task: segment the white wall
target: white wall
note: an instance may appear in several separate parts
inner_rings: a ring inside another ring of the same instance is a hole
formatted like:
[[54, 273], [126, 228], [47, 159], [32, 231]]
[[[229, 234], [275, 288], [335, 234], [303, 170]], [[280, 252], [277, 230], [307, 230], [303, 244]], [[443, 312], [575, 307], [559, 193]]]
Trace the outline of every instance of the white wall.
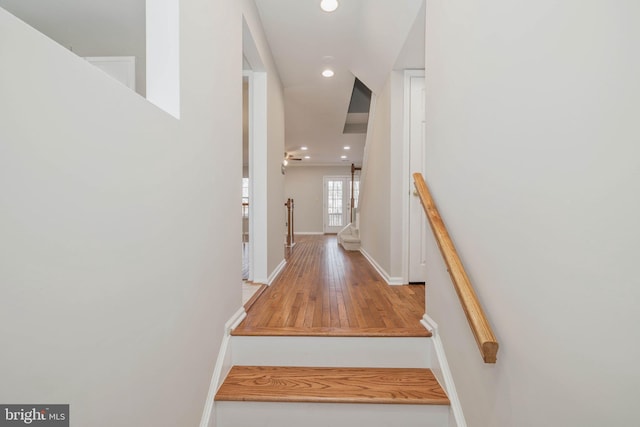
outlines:
[[0, 5], [27, 23], [68, 49], [72, 49], [77, 55], [85, 57], [96, 56], [136, 56], [136, 91], [144, 96], [146, 91], [145, 0], [111, 0], [107, 2], [88, 2], [84, 0], [61, 0], [54, 2], [46, 0], [31, 0], [27, 2], [20, 0], [0, 0]]
[[295, 206], [294, 217], [294, 225], [296, 233], [312, 232], [313, 233], [323, 233], [323, 199], [324, 195], [323, 184], [323, 176], [351, 176], [351, 166], [302, 166], [291, 166], [287, 167], [285, 178], [285, 198], [293, 198]]
[[284, 259], [284, 236], [286, 232], [286, 214], [284, 190], [284, 177], [281, 172], [281, 163], [283, 158], [285, 133], [284, 120], [284, 100], [282, 87], [274, 65], [267, 73], [268, 113], [268, 152], [267, 161], [268, 217], [267, 221], [268, 233], [268, 271], [270, 275], [277, 269], [279, 265]]
[[389, 172], [389, 232], [391, 236], [389, 250], [390, 263], [388, 272], [390, 276], [400, 278], [403, 283], [408, 283], [408, 278], [402, 278], [405, 263], [402, 239], [396, 236], [402, 236], [403, 230], [403, 223], [408, 220], [404, 216], [405, 212], [403, 208], [403, 188], [404, 182], [403, 178], [404, 142], [404, 71], [392, 71], [389, 78], [390, 90], [390, 116], [389, 127], [390, 135]]
[[0, 334], [3, 342], [0, 354], [0, 401], [7, 403], [71, 403], [72, 425], [87, 426], [196, 426], [200, 420], [222, 334], [223, 324], [241, 304], [240, 217], [237, 210], [223, 207], [240, 205], [239, 184], [241, 176], [241, 12], [237, 2], [210, 2], [202, 0], [182, 0], [181, 9], [182, 120], [174, 119], [59, 45], [0, 10], [0, 184]]
[[390, 164], [389, 159], [391, 152], [390, 123], [391, 83], [388, 79], [381, 92], [375, 95], [374, 107], [370, 115], [370, 124], [367, 138], [363, 168], [361, 187], [359, 198], [361, 247], [388, 273], [390, 269], [390, 200]]
[[501, 344], [496, 366], [483, 364], [433, 240], [429, 242], [427, 311], [439, 324], [469, 427], [581, 426], [587, 427], [640, 425], [640, 414], [636, 408], [640, 351], [638, 340], [640, 285], [636, 267], [640, 246], [640, 138], [639, 31], [640, 3], [563, 0], [474, 2], [467, 0], [427, 1], [427, 180]]
[[403, 96], [403, 71], [392, 71], [381, 93], [376, 95], [375, 105], [372, 112], [363, 165], [360, 199], [360, 224], [362, 247], [394, 281], [402, 281], [403, 264], [402, 233], [403, 209], [402, 205], [403, 139]]

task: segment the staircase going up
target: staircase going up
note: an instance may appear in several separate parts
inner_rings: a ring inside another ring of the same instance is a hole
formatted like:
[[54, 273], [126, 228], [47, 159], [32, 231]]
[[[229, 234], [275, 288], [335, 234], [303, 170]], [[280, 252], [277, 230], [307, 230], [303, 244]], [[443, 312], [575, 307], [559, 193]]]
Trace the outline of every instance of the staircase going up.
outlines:
[[337, 236], [338, 238], [338, 242], [342, 245], [345, 250], [352, 251], [360, 251], [361, 242], [359, 230], [354, 223], [350, 223], [339, 232]]

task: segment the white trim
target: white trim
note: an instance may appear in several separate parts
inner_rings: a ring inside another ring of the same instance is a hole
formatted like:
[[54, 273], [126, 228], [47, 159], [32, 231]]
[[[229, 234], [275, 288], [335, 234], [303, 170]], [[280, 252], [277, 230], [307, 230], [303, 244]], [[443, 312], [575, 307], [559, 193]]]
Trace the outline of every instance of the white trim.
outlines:
[[272, 272], [269, 276], [266, 284], [270, 286], [273, 282], [283, 270], [286, 264], [286, 260], [283, 259], [280, 263]]
[[[254, 157], [253, 142], [253, 103], [253, 88], [254, 84], [253, 79], [253, 71], [249, 70], [243, 70], [243, 79], [246, 78], [248, 85], [248, 104], [247, 108], [248, 116], [248, 154], [249, 162], [248, 166], [249, 194], [249, 201], [253, 200], [253, 187], [252, 177], [254, 172], [252, 171], [251, 166]], [[254, 281], [254, 246], [250, 239], [247, 239], [248, 248], [249, 264], [248, 281]], [[255, 232], [254, 225], [254, 208], [253, 203], [250, 203], [248, 207], [248, 236], [253, 236]]]
[[375, 260], [365, 249], [361, 247], [360, 251], [363, 255], [374, 268], [383, 278], [387, 284], [392, 285], [404, 285], [405, 283], [401, 277], [391, 277]]
[[[298, 162], [289, 162], [286, 168], [307, 167], [339, 167], [350, 168], [352, 161], [344, 162], [346, 161], [334, 162], [308, 162], [303, 160]], [[359, 163], [354, 163], [356, 167], [359, 167]]]
[[432, 370], [438, 379], [442, 384], [450, 401], [451, 414], [453, 418], [453, 424], [457, 427], [468, 427], [464, 417], [463, 410], [456, 390], [453, 378], [446, 356], [442, 342], [438, 332], [438, 326], [436, 322], [425, 313], [420, 323], [432, 333], [432, 340], [435, 357], [432, 357], [432, 365], [437, 364], [438, 366], [432, 366]]
[[322, 232], [302, 232], [298, 232], [300, 231], [293, 233], [296, 235], [323, 235], [326, 233]]
[[[215, 395], [223, 379], [226, 375], [231, 367], [231, 353], [228, 351], [231, 337], [231, 332], [247, 315], [242, 306], [225, 324], [223, 337], [214, 369], [201, 420], [200, 427], [210, 427], [214, 426], [214, 403]], [[222, 373], [224, 369], [226, 372]]]
[[242, 306], [225, 324], [225, 334], [230, 336], [231, 331], [237, 327], [244, 319], [248, 315]]

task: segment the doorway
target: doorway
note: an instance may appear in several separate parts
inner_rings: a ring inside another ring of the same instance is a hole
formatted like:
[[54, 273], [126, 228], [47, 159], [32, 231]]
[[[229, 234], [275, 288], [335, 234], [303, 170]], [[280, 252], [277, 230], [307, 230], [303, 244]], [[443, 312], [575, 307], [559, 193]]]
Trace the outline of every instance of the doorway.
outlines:
[[[324, 188], [323, 195], [323, 212], [324, 234], [336, 234], [352, 221], [350, 220], [351, 210], [350, 202], [351, 198], [351, 176], [325, 176], [323, 179]], [[357, 201], [359, 180], [354, 182], [354, 199]]]
[[[247, 285], [268, 283], [267, 264], [267, 159], [267, 78], [263, 63], [246, 21], [243, 16], [242, 25], [243, 114], [243, 149], [242, 228], [242, 238], [243, 276], [248, 278], [243, 281], [243, 290], [247, 289]], [[243, 292], [245, 300], [253, 292]], [[255, 286], [250, 287], [255, 290]]]

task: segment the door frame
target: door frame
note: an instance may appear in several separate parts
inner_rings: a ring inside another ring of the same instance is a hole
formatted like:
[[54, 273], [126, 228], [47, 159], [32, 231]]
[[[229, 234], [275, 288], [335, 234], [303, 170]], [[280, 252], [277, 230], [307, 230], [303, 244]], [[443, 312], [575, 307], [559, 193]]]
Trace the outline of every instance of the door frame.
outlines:
[[403, 141], [402, 145], [403, 155], [403, 171], [402, 184], [405, 191], [402, 192], [403, 217], [402, 234], [402, 279], [404, 283], [409, 283], [410, 260], [410, 202], [415, 188], [413, 183], [412, 172], [421, 172], [424, 176], [425, 172], [424, 166], [425, 162], [424, 157], [422, 162], [423, 166], [421, 171], [412, 171], [410, 165], [410, 149], [411, 145], [410, 136], [411, 119], [410, 115], [411, 97], [411, 81], [415, 78], [425, 78], [425, 70], [404, 70], [404, 77], [403, 122]]
[[[350, 223], [349, 217], [350, 201], [350, 183], [351, 177], [347, 175], [328, 175], [323, 177], [323, 234], [333, 234], [338, 232]], [[328, 189], [327, 182], [330, 180], [342, 180], [346, 187], [343, 187], [343, 210], [342, 214], [343, 218], [343, 225], [339, 226], [341, 229], [336, 231], [332, 230], [328, 231], [328, 215], [327, 208], [328, 210], [327, 201]]]

